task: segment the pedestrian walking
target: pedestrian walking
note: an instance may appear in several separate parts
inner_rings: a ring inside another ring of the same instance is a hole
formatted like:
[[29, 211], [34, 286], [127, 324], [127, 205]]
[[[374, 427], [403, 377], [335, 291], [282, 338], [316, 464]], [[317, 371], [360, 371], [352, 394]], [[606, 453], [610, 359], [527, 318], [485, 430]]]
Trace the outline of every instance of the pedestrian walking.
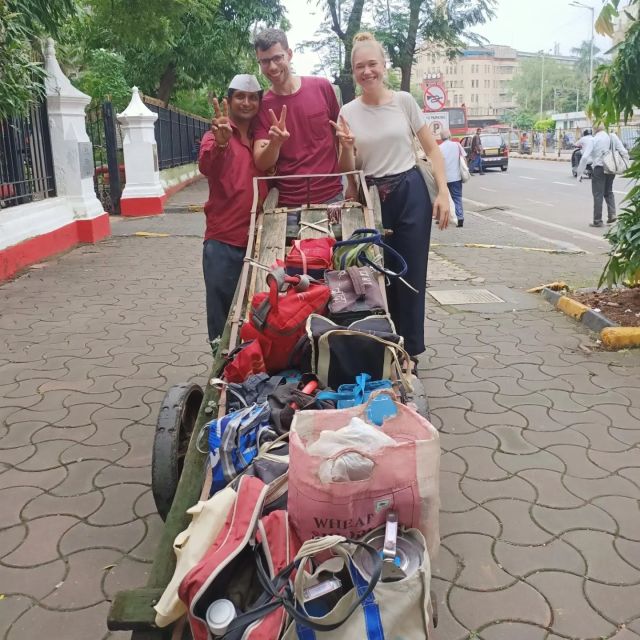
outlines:
[[[376, 185], [380, 194], [383, 227], [392, 231], [386, 242], [406, 259], [408, 270], [404, 278], [411, 287], [393, 277], [387, 289], [388, 308], [398, 333], [404, 336], [406, 350], [414, 357], [425, 351], [424, 331], [426, 279], [432, 217], [438, 221], [441, 229], [447, 228], [449, 212], [449, 198], [442, 154], [414, 98], [407, 92], [390, 90], [385, 85], [387, 60], [382, 46], [369, 32], [355, 35], [351, 58], [354, 79], [362, 90], [362, 95], [342, 107], [339, 120], [333, 123], [340, 143], [339, 162], [342, 171], [362, 170], [367, 178], [367, 185]], [[431, 161], [439, 196], [432, 203], [423, 177], [416, 165], [414, 146], [414, 134]]]
[[482, 161], [482, 155], [483, 151], [482, 142], [480, 136], [481, 132], [481, 128], [477, 128], [476, 132], [472, 139], [471, 146], [470, 161], [470, 170], [472, 173], [475, 168], [481, 176], [485, 173]]
[[466, 158], [466, 152], [459, 142], [451, 140], [451, 133], [449, 129], [443, 128], [440, 134], [442, 141], [440, 145], [440, 150], [444, 159], [447, 184], [455, 206], [455, 212], [457, 220], [457, 227], [463, 227], [464, 221], [464, 213], [462, 199], [462, 191], [463, 185], [461, 171], [461, 159]]
[[205, 283], [208, 335], [214, 351], [225, 326], [243, 264], [247, 244], [253, 198], [253, 178], [260, 174], [255, 167], [252, 150], [253, 140], [251, 126], [259, 108], [262, 92], [260, 85], [254, 75], [240, 74], [232, 79], [222, 106], [214, 99], [215, 116], [212, 121], [211, 130], [205, 133], [201, 141], [198, 160], [200, 172], [207, 177], [209, 185], [209, 197], [204, 206], [206, 225], [203, 248], [203, 273]]
[[605, 173], [603, 158], [612, 145], [625, 159], [629, 159], [628, 151], [615, 133], [608, 134], [604, 125], [598, 125], [594, 136], [583, 143], [582, 150], [582, 157], [577, 169], [577, 177], [581, 180], [587, 164], [591, 163], [593, 168], [591, 185], [594, 204], [593, 209], [593, 220], [590, 226], [595, 227], [603, 227], [602, 213], [604, 200], [607, 205], [607, 223], [611, 224], [617, 221], [615, 197], [613, 193], [613, 183], [616, 175]]

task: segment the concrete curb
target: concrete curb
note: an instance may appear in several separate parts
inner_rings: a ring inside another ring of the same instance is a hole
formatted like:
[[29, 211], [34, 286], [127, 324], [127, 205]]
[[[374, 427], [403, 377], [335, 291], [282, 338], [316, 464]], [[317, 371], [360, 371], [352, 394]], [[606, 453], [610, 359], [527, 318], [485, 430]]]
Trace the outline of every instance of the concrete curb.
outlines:
[[599, 333], [601, 341], [606, 348], [613, 350], [617, 350], [630, 347], [640, 347], [640, 327], [622, 327], [598, 312], [575, 300], [545, 287], [541, 292], [543, 297], [557, 309], [578, 321], [591, 330]]
[[526, 154], [523, 155], [512, 151], [509, 155], [514, 158], [545, 161], [562, 162], [571, 162], [571, 157], [562, 157], [558, 158], [557, 156], [534, 156]]

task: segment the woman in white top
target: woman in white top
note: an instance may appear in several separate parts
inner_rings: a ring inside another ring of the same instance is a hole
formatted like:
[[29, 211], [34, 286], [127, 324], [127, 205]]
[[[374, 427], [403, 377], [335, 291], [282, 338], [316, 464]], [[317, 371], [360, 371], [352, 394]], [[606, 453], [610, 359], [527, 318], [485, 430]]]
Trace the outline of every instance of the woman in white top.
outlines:
[[448, 187], [455, 206], [455, 211], [458, 227], [463, 227], [464, 221], [464, 214], [462, 198], [462, 177], [460, 167], [460, 158], [466, 157], [466, 152], [459, 142], [451, 140], [451, 134], [449, 129], [443, 128], [440, 135], [442, 140], [440, 150], [444, 158], [446, 178]]
[[[367, 178], [367, 184], [377, 184], [381, 199], [383, 227], [393, 232], [385, 241], [403, 256], [409, 266], [405, 278], [417, 293], [397, 279], [392, 279], [387, 290], [389, 310], [397, 331], [405, 340], [405, 347], [412, 357], [425, 351], [424, 334], [426, 279], [432, 217], [438, 220], [440, 228], [444, 229], [448, 225], [449, 200], [443, 159], [436, 142], [424, 120], [416, 102], [409, 93], [392, 91], [385, 87], [385, 57], [383, 48], [370, 33], [355, 35], [351, 58], [355, 80], [362, 89], [362, 95], [341, 108], [338, 124], [333, 122], [340, 142], [339, 163], [341, 171], [361, 169]], [[432, 204], [420, 171], [416, 167], [413, 139], [414, 132], [427, 155], [431, 160], [439, 195]]]

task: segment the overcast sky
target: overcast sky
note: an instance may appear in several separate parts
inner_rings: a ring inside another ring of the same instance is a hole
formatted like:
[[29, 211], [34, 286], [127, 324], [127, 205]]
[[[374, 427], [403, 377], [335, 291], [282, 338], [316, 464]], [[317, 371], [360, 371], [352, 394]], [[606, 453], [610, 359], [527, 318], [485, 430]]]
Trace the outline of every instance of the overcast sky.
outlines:
[[[496, 18], [490, 23], [478, 28], [477, 32], [485, 37], [493, 44], [507, 45], [526, 51], [552, 50], [555, 42], [559, 43], [561, 53], [569, 54], [572, 47], [579, 45], [581, 41], [590, 39], [591, 29], [591, 12], [585, 9], [570, 7], [570, 0], [498, 0]], [[326, 3], [306, 0], [284, 0], [292, 27], [290, 34], [290, 44], [294, 47], [300, 41], [312, 38], [315, 30], [323, 17], [322, 7]], [[318, 61], [316, 54], [303, 54], [295, 53], [296, 72], [303, 74], [308, 74]], [[596, 46], [603, 50], [610, 48], [610, 41], [596, 34]], [[584, 4], [594, 6], [596, 10], [596, 16], [601, 3], [597, 0], [584, 0]]]

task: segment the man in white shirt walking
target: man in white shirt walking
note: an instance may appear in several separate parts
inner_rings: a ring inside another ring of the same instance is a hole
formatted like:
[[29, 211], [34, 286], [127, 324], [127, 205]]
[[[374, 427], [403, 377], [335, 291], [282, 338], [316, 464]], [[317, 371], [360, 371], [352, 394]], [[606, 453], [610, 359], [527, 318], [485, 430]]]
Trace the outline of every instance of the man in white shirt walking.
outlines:
[[464, 221], [464, 213], [462, 199], [462, 179], [460, 167], [460, 157], [466, 157], [466, 152], [459, 142], [450, 140], [451, 134], [448, 129], [443, 128], [440, 134], [442, 141], [440, 145], [440, 150], [444, 158], [447, 183], [451, 196], [455, 205], [455, 212], [457, 220], [457, 227], [463, 227]]
[[611, 145], [624, 157], [628, 160], [628, 152], [615, 133], [608, 134], [603, 124], [599, 125], [593, 138], [586, 140], [582, 148], [582, 157], [577, 169], [577, 175], [580, 180], [588, 163], [592, 163], [593, 170], [592, 175], [592, 192], [594, 201], [593, 222], [589, 226], [596, 227], [603, 227], [602, 217], [603, 201], [606, 201], [608, 213], [607, 223], [612, 224], [616, 222], [616, 209], [615, 198], [612, 190], [615, 174], [605, 173], [603, 159], [606, 152], [610, 149]]

